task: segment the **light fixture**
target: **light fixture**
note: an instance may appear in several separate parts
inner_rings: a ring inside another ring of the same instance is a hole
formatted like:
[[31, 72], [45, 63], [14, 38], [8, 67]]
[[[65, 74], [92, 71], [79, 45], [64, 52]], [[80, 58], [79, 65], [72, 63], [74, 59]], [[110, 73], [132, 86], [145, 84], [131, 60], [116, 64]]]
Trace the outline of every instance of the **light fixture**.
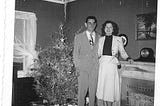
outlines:
[[45, 1], [57, 3], [62, 4], [64, 4], [75, 1], [77, 0], [43, 0]]

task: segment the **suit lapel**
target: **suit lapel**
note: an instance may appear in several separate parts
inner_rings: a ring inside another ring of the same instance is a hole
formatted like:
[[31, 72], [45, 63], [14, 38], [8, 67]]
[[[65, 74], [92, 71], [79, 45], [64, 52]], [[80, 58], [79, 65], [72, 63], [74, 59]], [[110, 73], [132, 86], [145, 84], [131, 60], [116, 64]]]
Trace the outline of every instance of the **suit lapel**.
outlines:
[[98, 50], [99, 49], [98, 51], [100, 56], [102, 55], [103, 48], [105, 37], [104, 35], [102, 38], [101, 36], [98, 46], [99, 46]]
[[117, 48], [116, 44], [117, 46], [117, 41], [115, 40], [117, 40], [115, 36], [113, 36], [112, 45], [112, 55], [115, 55], [117, 50], [116, 46]]
[[86, 46], [90, 46], [90, 44], [87, 36], [86, 31], [83, 33], [83, 37], [82, 42], [85, 43]]
[[114, 47], [115, 41], [115, 37], [113, 35], [112, 42], [112, 52]]
[[99, 36], [96, 32], [95, 38], [95, 42], [94, 42], [96, 45], [99, 39]]

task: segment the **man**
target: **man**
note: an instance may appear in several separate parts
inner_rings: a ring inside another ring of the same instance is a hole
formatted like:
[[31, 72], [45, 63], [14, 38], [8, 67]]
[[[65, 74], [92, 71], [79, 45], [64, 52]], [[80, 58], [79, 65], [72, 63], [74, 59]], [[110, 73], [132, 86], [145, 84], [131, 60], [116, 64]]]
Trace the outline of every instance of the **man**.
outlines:
[[96, 27], [97, 25], [97, 21], [96, 17], [92, 16], [88, 16], [85, 23], [86, 31], [85, 31], [81, 33], [76, 35], [74, 41], [74, 47], [73, 56], [74, 62], [76, 69], [76, 70], [79, 74], [78, 81], [79, 88], [78, 86], [78, 106], [84, 106], [85, 102], [85, 98], [88, 90], [89, 94], [89, 106], [94, 106], [95, 104], [96, 91], [97, 87], [98, 67], [98, 55], [97, 50], [98, 52], [98, 46], [99, 34], [95, 32]]

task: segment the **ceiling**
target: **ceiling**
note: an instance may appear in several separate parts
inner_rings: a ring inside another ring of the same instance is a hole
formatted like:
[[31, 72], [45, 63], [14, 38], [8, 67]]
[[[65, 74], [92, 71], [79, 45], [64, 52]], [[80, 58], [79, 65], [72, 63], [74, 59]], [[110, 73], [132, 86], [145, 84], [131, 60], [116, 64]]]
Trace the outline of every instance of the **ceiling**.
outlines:
[[75, 1], [77, 0], [43, 0], [45, 1], [57, 3], [62, 4], [64, 4]]

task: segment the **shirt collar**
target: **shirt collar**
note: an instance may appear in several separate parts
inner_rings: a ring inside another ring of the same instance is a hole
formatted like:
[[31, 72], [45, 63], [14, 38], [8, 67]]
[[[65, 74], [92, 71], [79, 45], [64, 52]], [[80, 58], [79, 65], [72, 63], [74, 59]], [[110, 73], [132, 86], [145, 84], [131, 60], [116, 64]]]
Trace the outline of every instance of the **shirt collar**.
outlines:
[[[86, 30], [87, 35], [90, 35], [91, 33], [90, 32]], [[92, 32], [92, 36], [95, 36], [95, 31]]]

